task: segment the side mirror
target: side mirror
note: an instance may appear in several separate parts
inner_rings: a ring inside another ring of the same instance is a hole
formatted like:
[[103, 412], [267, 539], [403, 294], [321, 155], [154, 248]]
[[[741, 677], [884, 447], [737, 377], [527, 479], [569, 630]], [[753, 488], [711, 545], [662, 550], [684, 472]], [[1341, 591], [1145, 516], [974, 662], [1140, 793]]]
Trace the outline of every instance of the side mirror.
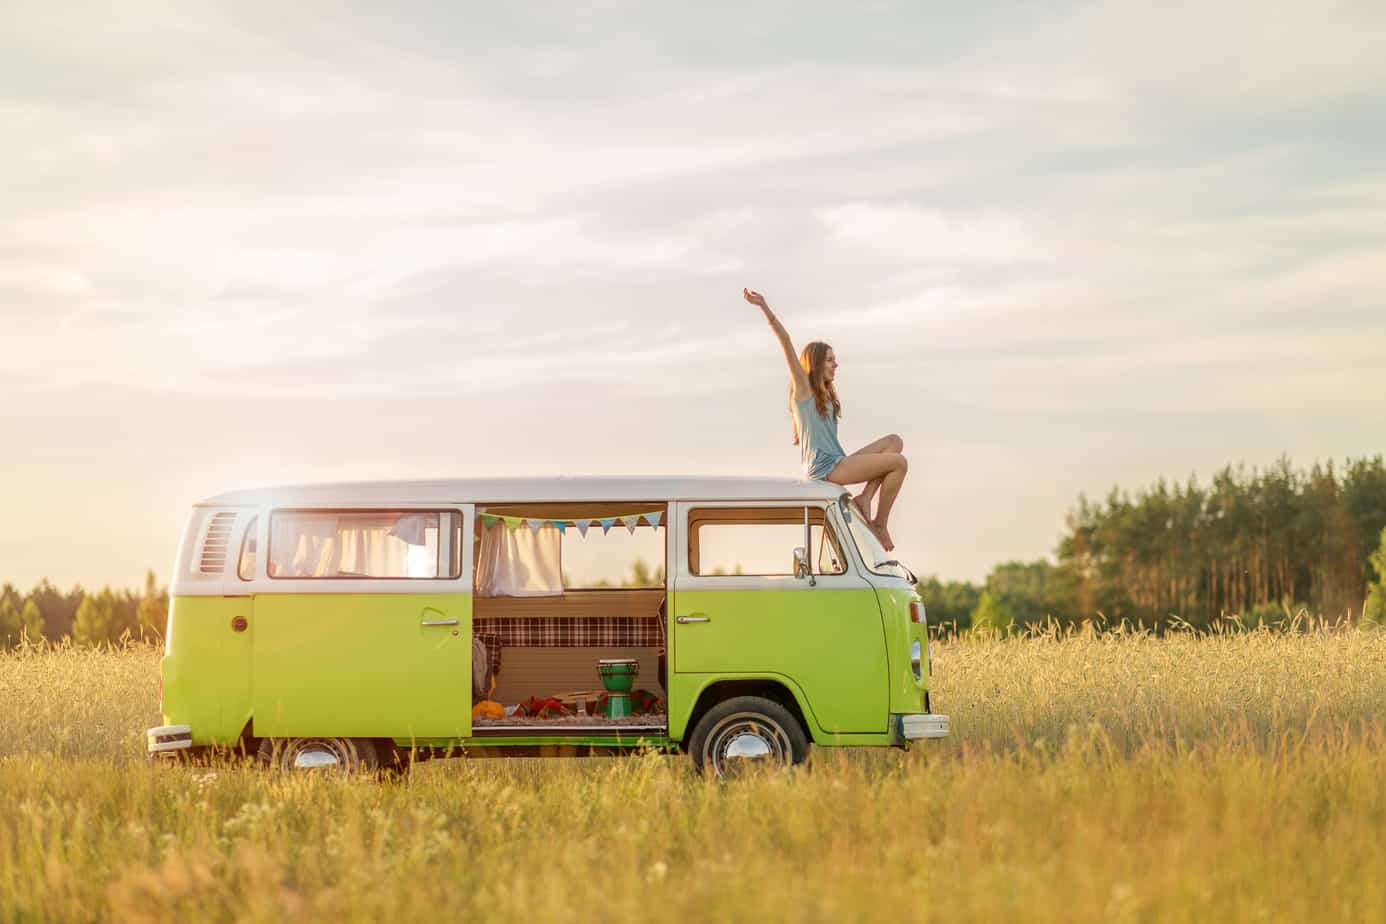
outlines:
[[846, 523], [850, 524], [852, 521], [852, 505], [850, 501], [850, 494], [845, 493], [839, 496], [838, 503], [840, 511]]
[[796, 547], [794, 550], [794, 577], [801, 579], [807, 577], [811, 586], [816, 586], [816, 579], [813, 574], [811, 565], [808, 558], [806, 547]]

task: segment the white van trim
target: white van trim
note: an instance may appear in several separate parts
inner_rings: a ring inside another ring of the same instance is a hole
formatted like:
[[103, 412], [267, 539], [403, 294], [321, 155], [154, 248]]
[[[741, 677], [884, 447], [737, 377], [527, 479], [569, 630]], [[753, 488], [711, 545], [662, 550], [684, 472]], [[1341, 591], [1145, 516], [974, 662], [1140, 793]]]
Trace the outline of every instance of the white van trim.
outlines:
[[372, 506], [381, 507], [474, 504], [624, 501], [828, 501], [835, 500], [847, 490], [831, 482], [804, 479], [691, 476], [602, 476], [525, 478], [450, 479], [425, 481], [385, 481], [272, 487], [230, 492], [204, 500], [198, 506], [223, 508], [240, 506], [265, 507]]

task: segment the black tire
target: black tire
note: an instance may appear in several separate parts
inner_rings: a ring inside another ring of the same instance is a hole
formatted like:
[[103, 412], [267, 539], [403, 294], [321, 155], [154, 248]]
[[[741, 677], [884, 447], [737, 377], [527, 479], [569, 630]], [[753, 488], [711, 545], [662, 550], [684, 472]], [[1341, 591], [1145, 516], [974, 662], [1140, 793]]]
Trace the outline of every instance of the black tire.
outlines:
[[318, 737], [300, 737], [296, 738], [262, 738], [258, 752], [258, 759], [270, 768], [290, 772], [328, 772], [349, 775], [373, 773], [378, 769], [378, 758], [374, 741], [362, 738]]
[[711, 708], [700, 718], [688, 740], [688, 748], [695, 769], [701, 773], [710, 773], [721, 779], [735, 776], [753, 765], [783, 770], [806, 760], [809, 753], [809, 742], [803, 727], [788, 709], [776, 701], [756, 696], [739, 696], [722, 701]]

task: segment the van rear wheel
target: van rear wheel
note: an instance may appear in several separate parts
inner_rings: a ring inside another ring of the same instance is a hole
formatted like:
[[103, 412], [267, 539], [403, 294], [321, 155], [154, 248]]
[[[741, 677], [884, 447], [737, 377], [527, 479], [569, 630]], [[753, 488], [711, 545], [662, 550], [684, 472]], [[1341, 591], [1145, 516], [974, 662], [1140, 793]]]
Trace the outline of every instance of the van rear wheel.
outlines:
[[379, 764], [374, 742], [369, 739], [330, 737], [300, 737], [296, 738], [266, 738], [261, 741], [258, 754], [260, 760], [271, 768], [291, 772], [308, 772], [337, 773], [348, 775], [375, 771]]
[[702, 716], [689, 739], [689, 750], [695, 769], [703, 773], [711, 772], [720, 779], [732, 778], [757, 768], [784, 769], [807, 760], [809, 743], [803, 728], [787, 708], [772, 700], [756, 696], [738, 696], [719, 703]]

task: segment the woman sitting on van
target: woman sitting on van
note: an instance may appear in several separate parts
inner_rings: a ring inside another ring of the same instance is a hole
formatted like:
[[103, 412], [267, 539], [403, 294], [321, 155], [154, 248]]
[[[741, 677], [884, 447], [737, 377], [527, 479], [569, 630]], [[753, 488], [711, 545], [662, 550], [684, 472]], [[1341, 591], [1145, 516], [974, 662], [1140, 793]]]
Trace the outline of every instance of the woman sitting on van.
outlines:
[[[790, 414], [793, 422], [794, 444], [800, 446], [805, 477], [846, 485], [864, 483], [864, 490], [852, 500], [868, 526], [888, 551], [894, 548], [887, 526], [889, 515], [908, 469], [901, 438], [893, 434], [880, 438], [849, 455], [844, 452], [837, 436], [837, 420], [842, 410], [834, 386], [837, 363], [833, 349], [822, 341], [809, 342], [797, 357], [787, 331], [771, 311], [763, 295], [743, 288], [743, 296], [749, 303], [761, 309], [780, 342], [790, 370]], [[880, 492], [875, 517], [871, 513], [871, 503]]]

